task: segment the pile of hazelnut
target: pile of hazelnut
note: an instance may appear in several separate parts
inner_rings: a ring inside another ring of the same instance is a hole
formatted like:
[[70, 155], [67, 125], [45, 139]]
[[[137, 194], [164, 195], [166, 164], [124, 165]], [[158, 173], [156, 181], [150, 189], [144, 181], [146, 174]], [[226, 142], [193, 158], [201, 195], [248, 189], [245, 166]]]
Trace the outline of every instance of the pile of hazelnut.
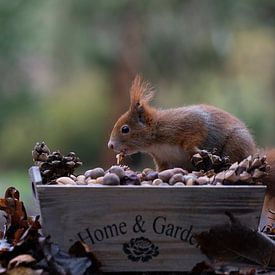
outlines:
[[[260, 157], [259, 155], [251, 156], [238, 163], [230, 164], [228, 159], [221, 158], [205, 151], [203, 151], [193, 156], [192, 163], [198, 163], [202, 168], [204, 160], [210, 169], [207, 171], [202, 170], [198, 171], [194, 171], [190, 173], [186, 170], [179, 168], [168, 169], [160, 172], [157, 172], [150, 168], [146, 168], [141, 172], [132, 171], [128, 166], [119, 165], [119, 164], [123, 157], [121, 155], [117, 155], [118, 163], [106, 171], [100, 167], [85, 171], [84, 175], [57, 178], [55, 183], [62, 185], [66, 184], [81, 185], [90, 185], [94, 186], [103, 185], [111, 186], [116, 185], [130, 185], [153, 186], [182, 186], [205, 185], [233, 185], [262, 184], [262, 180], [269, 170], [269, 167], [264, 156]], [[225, 166], [227, 170], [220, 170]], [[211, 161], [213, 162], [211, 166]]]
[[82, 163], [75, 153], [71, 152], [66, 156], [62, 156], [60, 152], [55, 152], [51, 153], [46, 144], [44, 142], [36, 144], [32, 152], [33, 159], [40, 169], [43, 184], [74, 185], [108, 186], [127, 185], [152, 186], [182, 186], [205, 185], [237, 185], [262, 184], [263, 179], [270, 170], [270, 166], [267, 164], [266, 157], [258, 154], [248, 157], [242, 161], [231, 164], [228, 157], [221, 157], [215, 154], [215, 150], [211, 153], [205, 150], [201, 150], [192, 157], [191, 161], [195, 171], [189, 172], [181, 168], [177, 168], [169, 169], [159, 172], [149, 168], [145, 168], [142, 172], [136, 172], [132, 170], [127, 166], [120, 164], [125, 156], [122, 153], [117, 155], [117, 164], [106, 170], [100, 167], [88, 170], [82, 175], [75, 176], [75, 168], [79, 167]]

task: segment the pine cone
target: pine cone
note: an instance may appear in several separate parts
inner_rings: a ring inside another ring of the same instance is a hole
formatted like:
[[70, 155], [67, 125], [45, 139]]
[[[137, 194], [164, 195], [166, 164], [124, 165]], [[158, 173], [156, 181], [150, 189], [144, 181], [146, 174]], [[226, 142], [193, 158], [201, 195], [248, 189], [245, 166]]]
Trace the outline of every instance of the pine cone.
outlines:
[[224, 170], [228, 169], [231, 163], [230, 162], [229, 157], [225, 156], [223, 157], [216, 155], [216, 149], [214, 149], [212, 153], [211, 153], [206, 150], [201, 150], [192, 157], [191, 161], [193, 166], [198, 170], [202, 170], [205, 172], [210, 171], [208, 170], [213, 170], [217, 173]]
[[267, 162], [265, 156], [261, 156], [261, 157], [257, 154], [253, 155], [255, 156], [250, 156], [240, 162], [233, 163], [226, 171], [221, 172], [214, 176], [213, 182], [219, 182], [225, 185], [248, 184], [262, 184], [262, 179], [266, 176], [270, 169], [270, 167]]
[[39, 166], [41, 172], [43, 184], [49, 184], [54, 183], [57, 178], [65, 176], [69, 176], [73, 174], [76, 168], [82, 165], [82, 163], [79, 158], [74, 152], [70, 152], [67, 156], [63, 156], [59, 151], [55, 151], [51, 153], [49, 149], [44, 142], [41, 143], [37, 142], [32, 152], [33, 159], [35, 164]]

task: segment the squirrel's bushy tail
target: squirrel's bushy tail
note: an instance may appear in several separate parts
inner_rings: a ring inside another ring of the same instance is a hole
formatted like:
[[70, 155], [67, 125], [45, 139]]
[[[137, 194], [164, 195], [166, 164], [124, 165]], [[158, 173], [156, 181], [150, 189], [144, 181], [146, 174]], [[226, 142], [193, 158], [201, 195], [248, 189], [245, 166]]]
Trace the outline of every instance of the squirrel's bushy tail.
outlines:
[[275, 197], [275, 148], [271, 149], [262, 151], [267, 157], [267, 161], [271, 168], [270, 171], [266, 177], [265, 176], [264, 182], [267, 186], [267, 195], [272, 196], [270, 197]]
[[264, 205], [263, 208], [264, 213], [268, 213], [265, 211], [273, 210], [271, 211], [275, 211], [275, 148], [267, 150], [263, 150], [261, 153], [265, 155], [266, 155], [268, 164], [270, 165], [270, 171], [266, 177], [264, 178], [264, 182], [267, 186], [267, 188]]

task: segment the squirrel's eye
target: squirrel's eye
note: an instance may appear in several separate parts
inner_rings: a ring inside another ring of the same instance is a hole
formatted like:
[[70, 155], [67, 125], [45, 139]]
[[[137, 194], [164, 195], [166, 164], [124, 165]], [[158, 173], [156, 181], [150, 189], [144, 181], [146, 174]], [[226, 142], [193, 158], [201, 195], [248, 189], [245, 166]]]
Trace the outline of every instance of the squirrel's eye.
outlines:
[[123, 127], [122, 125], [121, 131], [124, 135], [125, 134], [129, 133], [130, 130], [128, 125], [124, 125]]

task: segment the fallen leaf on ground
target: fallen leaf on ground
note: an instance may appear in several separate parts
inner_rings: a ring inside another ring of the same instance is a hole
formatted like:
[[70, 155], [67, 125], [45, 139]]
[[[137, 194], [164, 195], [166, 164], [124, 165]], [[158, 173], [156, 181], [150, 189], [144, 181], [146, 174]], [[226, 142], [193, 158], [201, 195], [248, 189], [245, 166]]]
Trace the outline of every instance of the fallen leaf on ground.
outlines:
[[220, 261], [242, 261], [247, 260], [265, 267], [275, 267], [275, 242], [260, 232], [254, 231], [243, 225], [235, 218], [231, 214], [227, 213], [230, 219], [230, 224], [222, 225], [213, 227], [207, 232], [203, 232], [195, 236], [200, 246], [202, 252], [207, 255], [210, 259], [214, 259]]
[[29, 266], [33, 265], [36, 261], [31, 255], [26, 254], [22, 254], [14, 258], [10, 261], [8, 265], [8, 269], [11, 269], [20, 266]]

